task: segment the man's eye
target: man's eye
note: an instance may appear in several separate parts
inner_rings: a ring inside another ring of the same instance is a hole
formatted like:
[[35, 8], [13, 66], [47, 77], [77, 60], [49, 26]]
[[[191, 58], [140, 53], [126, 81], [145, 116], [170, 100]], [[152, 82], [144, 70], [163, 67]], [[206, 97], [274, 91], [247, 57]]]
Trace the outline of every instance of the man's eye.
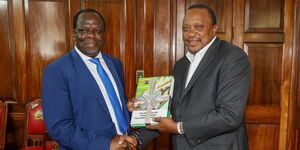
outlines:
[[101, 32], [102, 34], [102, 30], [98, 29], [93, 31], [95, 32], [94, 33], [100, 34]]
[[203, 25], [196, 25], [195, 28], [197, 30], [201, 30], [203, 27]]
[[81, 33], [87, 33], [89, 31], [86, 29], [79, 29], [77, 30]]
[[183, 31], [185, 32], [190, 30], [190, 27], [183, 27]]

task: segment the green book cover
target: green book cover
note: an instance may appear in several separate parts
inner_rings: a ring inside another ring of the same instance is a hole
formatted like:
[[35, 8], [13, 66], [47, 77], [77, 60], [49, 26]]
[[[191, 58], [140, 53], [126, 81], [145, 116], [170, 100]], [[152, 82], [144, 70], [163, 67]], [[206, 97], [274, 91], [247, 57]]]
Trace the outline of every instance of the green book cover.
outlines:
[[131, 122], [131, 126], [135, 128], [142, 127], [144, 127], [149, 124], [157, 124], [151, 120], [153, 119], [151, 118], [162, 117], [170, 117], [169, 107], [170, 105], [170, 100], [173, 94], [174, 80], [173, 76], [160, 76], [156, 77], [153, 77], [139, 78], [137, 86], [136, 94], [136, 98], [138, 101], [134, 103], [134, 109], [132, 115]]

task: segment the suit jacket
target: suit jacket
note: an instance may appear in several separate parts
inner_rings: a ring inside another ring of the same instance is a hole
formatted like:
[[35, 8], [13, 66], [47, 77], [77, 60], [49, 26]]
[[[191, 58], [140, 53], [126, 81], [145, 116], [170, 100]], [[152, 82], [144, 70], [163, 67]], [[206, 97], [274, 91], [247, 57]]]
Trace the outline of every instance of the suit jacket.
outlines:
[[[109, 150], [111, 142], [111, 140], [117, 133], [115, 126], [112, 120], [102, 94], [95, 80], [86, 65], [74, 49], [63, 57], [46, 67], [43, 74], [42, 93], [42, 98], [43, 110], [46, 126], [50, 136], [60, 144], [60, 150], [94, 150], [98, 149], [105, 150]], [[124, 85], [123, 70], [121, 61], [112, 57], [102, 53], [102, 55], [113, 76], [119, 91], [123, 110], [129, 122], [130, 118], [126, 105], [126, 98], [124, 92]]]
[[[244, 122], [244, 113], [246, 105], [251, 76], [251, 71], [247, 55], [239, 48], [217, 38], [209, 48], [197, 68], [186, 88], [185, 83], [190, 63], [186, 56], [179, 60], [175, 65], [173, 72], [175, 80], [174, 92], [171, 104], [171, 111], [174, 121], [179, 122], [183, 122], [184, 135], [172, 135], [173, 149], [178, 150], [247, 150], [247, 137]], [[141, 136], [143, 146], [153, 138], [159, 135], [158, 132], [142, 129], [138, 131]]]

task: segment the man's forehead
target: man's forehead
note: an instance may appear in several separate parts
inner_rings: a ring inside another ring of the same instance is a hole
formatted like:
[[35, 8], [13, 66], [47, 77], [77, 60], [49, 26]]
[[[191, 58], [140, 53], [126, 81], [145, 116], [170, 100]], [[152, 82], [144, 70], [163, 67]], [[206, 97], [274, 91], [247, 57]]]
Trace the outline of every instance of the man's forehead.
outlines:
[[80, 22], [85, 24], [94, 23], [102, 24], [103, 22], [103, 21], [100, 16], [99, 17], [96, 13], [90, 12], [86, 13], [83, 13], [79, 15], [78, 20]]
[[205, 9], [199, 8], [195, 8], [191, 9], [187, 11], [183, 21], [185, 22], [187, 20], [192, 21], [190, 20], [199, 21], [203, 19], [206, 18], [210, 20], [209, 12]]

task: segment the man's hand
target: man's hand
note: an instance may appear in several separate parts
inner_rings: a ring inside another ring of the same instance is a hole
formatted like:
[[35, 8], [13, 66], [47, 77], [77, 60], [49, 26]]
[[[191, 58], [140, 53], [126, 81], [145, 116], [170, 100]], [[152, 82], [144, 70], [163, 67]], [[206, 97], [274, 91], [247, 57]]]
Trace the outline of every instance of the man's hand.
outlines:
[[127, 104], [126, 104], [129, 111], [132, 112], [134, 108], [134, 103], [138, 101], [134, 98], [133, 98], [129, 100], [128, 100]]
[[128, 145], [127, 141], [124, 140], [123, 136], [117, 135], [112, 139], [110, 147], [110, 150], [126, 150], [128, 149]]
[[165, 133], [178, 134], [177, 126], [177, 122], [173, 121], [171, 118], [162, 117], [158, 118], [155, 118], [154, 121], [159, 123], [155, 125], [149, 125], [145, 128], [153, 130], [158, 130], [162, 133]]
[[127, 142], [136, 147], [137, 145], [137, 140], [135, 136], [131, 135], [132, 136], [123, 136]]
[[119, 142], [120, 143], [126, 143], [127, 145], [127, 150], [137, 150], [137, 139], [132, 135], [130, 136], [124, 135], [120, 137]]

